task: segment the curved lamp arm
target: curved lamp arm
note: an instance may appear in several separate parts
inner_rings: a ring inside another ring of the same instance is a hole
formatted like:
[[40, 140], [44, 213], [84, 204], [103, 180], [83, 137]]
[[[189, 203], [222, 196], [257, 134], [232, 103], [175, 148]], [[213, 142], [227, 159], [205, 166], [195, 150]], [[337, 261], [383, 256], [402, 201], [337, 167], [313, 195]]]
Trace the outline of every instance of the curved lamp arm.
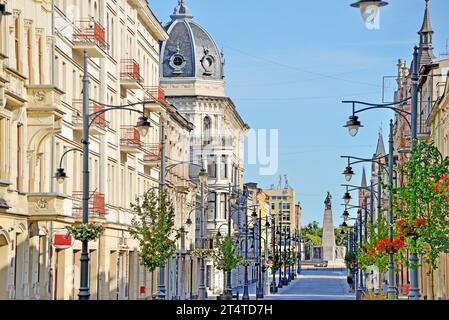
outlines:
[[[347, 104], [352, 104], [353, 114], [353, 116], [358, 113], [360, 113], [368, 110], [377, 109], [389, 109], [394, 111], [405, 119], [407, 123], [410, 128], [412, 127], [411, 124], [407, 118], [406, 115], [411, 115], [411, 113], [402, 109], [393, 106], [403, 104], [412, 99], [412, 97], [409, 97], [405, 99], [397, 102], [384, 104], [375, 104], [359, 101], [342, 101], [342, 103]], [[359, 104], [368, 106], [369, 107], [357, 110], [356, 111], [355, 106], [356, 104]]]
[[83, 151], [78, 148], [72, 148], [66, 151], [62, 154], [60, 159], [59, 168], [62, 168], [62, 163], [65, 156], [70, 152], [78, 151], [82, 153], [82, 152]]
[[[138, 113], [144, 116], [144, 113], [145, 112], [134, 109], [127, 107], [131, 105], [126, 105], [128, 106], [117, 106], [109, 107], [109, 108], [97, 111], [90, 114], [89, 113], [89, 117], [92, 117], [88, 125], [89, 129], [91, 126], [98, 117], [108, 111], [115, 110], [126, 110]], [[142, 102], [138, 103], [141, 104], [141, 103]]]

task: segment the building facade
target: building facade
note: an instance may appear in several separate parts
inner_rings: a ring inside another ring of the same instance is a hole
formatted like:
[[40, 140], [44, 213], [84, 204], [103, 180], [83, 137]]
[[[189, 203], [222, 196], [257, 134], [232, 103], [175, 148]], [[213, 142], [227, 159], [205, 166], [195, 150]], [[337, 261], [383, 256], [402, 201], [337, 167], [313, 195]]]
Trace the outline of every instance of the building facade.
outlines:
[[[144, 109], [152, 125], [147, 136], [141, 137], [135, 127], [139, 114], [128, 110], [108, 111], [91, 120], [89, 154], [90, 193], [89, 220], [102, 225], [104, 230], [99, 239], [89, 242], [89, 274], [91, 299], [150, 299], [157, 291], [157, 272], [151, 274], [140, 265], [138, 257], [138, 244], [128, 232], [133, 215], [130, 205], [146, 191], [160, 187], [162, 125], [166, 128], [166, 155], [179, 161], [190, 161], [190, 142], [188, 137], [194, 126], [165, 101], [164, 91], [159, 88], [159, 46], [169, 37], [144, 0], [54, 0], [54, 8], [51, 0], [3, 1], [11, 15], [1, 19], [0, 57], [0, 299], [77, 299], [80, 277], [80, 262], [81, 244], [77, 241], [68, 249], [57, 249], [52, 242], [56, 233], [64, 232], [65, 228], [81, 221], [82, 159], [82, 82], [84, 49], [88, 54], [90, 112], [99, 112], [107, 105], [117, 106], [146, 101]], [[195, 237], [195, 228], [185, 228], [185, 236], [179, 239], [177, 255], [164, 268], [168, 298], [197, 294], [196, 262], [185, 256]], [[167, 173], [167, 186], [176, 210], [176, 227], [183, 226], [188, 211], [195, 203], [195, 185], [190, 182], [188, 168], [178, 165]], [[53, 177], [60, 164], [70, 178], [58, 185]]]
[[[206, 217], [207, 223], [206, 242], [211, 249], [217, 232], [227, 233], [227, 223], [228, 215], [232, 215], [233, 225], [236, 224], [239, 210], [229, 210], [228, 204], [230, 199], [229, 190], [243, 194], [243, 172], [244, 164], [243, 155], [244, 137], [249, 127], [240, 116], [232, 100], [225, 95], [224, 68], [224, 59], [215, 42], [206, 30], [194, 21], [190, 11], [183, 0], [175, 7], [170, 22], [164, 27], [170, 38], [163, 42], [161, 49], [160, 72], [160, 82], [167, 95], [167, 100], [178, 109], [180, 113], [195, 126], [190, 137], [190, 161], [196, 165], [191, 167], [190, 174], [193, 179], [197, 178], [200, 166], [204, 166], [208, 172]], [[221, 293], [223, 289], [223, 273], [215, 270], [212, 260], [208, 259], [206, 268], [207, 272], [206, 285], [210, 293]], [[196, 214], [197, 222], [200, 214]], [[233, 233], [238, 230], [232, 229]]]
[[[445, 56], [437, 58], [433, 51], [433, 36], [434, 32], [431, 24], [429, 4], [427, 1], [422, 26], [418, 33], [419, 37], [418, 65], [419, 69], [418, 92], [418, 108], [417, 139], [433, 143], [439, 149], [443, 156], [449, 156], [448, 131], [448, 126], [446, 122], [447, 88], [449, 65], [449, 58]], [[428, 274], [429, 268], [423, 260], [419, 257], [419, 288], [422, 299], [449, 299], [449, 259], [448, 254], [441, 254], [439, 268], [433, 272], [433, 276]], [[404, 117], [395, 116], [394, 141], [398, 165], [406, 162], [410, 155], [410, 129]], [[403, 100], [411, 95], [411, 67], [407, 67], [405, 60], [400, 59], [398, 65], [397, 91], [395, 95], [396, 101]], [[399, 271], [397, 275], [397, 285], [401, 293], [410, 278], [410, 269], [399, 264]], [[406, 178], [399, 175], [397, 181], [398, 185], [406, 183]], [[410, 112], [411, 105], [407, 103], [399, 106]], [[408, 121], [412, 121], [408, 115]]]

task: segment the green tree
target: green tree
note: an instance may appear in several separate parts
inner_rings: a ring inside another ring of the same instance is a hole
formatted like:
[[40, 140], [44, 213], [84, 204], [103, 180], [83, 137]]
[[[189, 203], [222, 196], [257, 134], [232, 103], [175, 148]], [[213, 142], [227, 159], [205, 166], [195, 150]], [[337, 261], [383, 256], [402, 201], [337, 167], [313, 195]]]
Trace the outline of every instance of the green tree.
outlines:
[[313, 222], [309, 224], [302, 228], [302, 234], [303, 234], [305, 238], [310, 240], [314, 246], [318, 246], [321, 245], [322, 239], [322, 235], [323, 231], [321, 227], [319, 227], [319, 223], [317, 221], [313, 221]]
[[179, 237], [179, 232], [174, 227], [174, 208], [168, 197], [166, 192], [159, 193], [153, 189], [147, 192], [140, 198], [136, 199], [137, 203], [131, 205], [134, 215], [131, 224], [130, 232], [133, 238], [139, 241], [139, 256], [142, 263], [150, 272], [154, 271], [157, 267], [161, 267], [165, 265], [168, 259], [172, 256], [175, 251], [175, 242]]
[[223, 240], [219, 237], [216, 238], [216, 249], [213, 253], [213, 257], [217, 270], [230, 271], [238, 266], [242, 262], [242, 258], [235, 253], [235, 249], [232, 237], [226, 236]]
[[[405, 225], [410, 226], [408, 232], [402, 234], [409, 248], [409, 253], [420, 254], [429, 266], [429, 273], [432, 278], [432, 293], [433, 291], [433, 272], [437, 267], [441, 253], [449, 253], [449, 227], [448, 176], [449, 158], [441, 159], [438, 149], [434, 146], [425, 142], [415, 141], [413, 147], [411, 157], [408, 162], [399, 167], [399, 172], [405, 179], [407, 183], [393, 190], [395, 215], [401, 223], [401, 227]], [[407, 260], [402, 256], [403, 263], [408, 264]], [[411, 269], [418, 267], [410, 265]], [[422, 225], [418, 226], [420, 220]]]

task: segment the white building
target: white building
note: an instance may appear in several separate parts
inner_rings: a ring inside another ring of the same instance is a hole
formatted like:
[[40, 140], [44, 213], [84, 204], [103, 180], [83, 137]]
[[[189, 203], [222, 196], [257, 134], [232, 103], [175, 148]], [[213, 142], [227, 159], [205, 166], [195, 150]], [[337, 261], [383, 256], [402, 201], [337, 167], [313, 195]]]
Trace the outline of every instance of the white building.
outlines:
[[[192, 162], [206, 165], [209, 177], [208, 181], [209, 193], [207, 201], [207, 236], [209, 245], [213, 248], [213, 238], [219, 230], [223, 234], [227, 232], [226, 222], [229, 213], [227, 204], [229, 197], [228, 190], [229, 184], [237, 186], [241, 193], [243, 188], [244, 142], [244, 137], [249, 127], [241, 118], [232, 100], [225, 95], [224, 68], [224, 58], [214, 41], [207, 31], [195, 22], [184, 1], [180, 0], [171, 17], [171, 21], [165, 28], [170, 38], [162, 44], [160, 68], [161, 74], [160, 82], [167, 95], [167, 100], [176, 107], [183, 116], [195, 125], [191, 136], [190, 157]], [[207, 261], [207, 288], [216, 293], [221, 292], [223, 288], [223, 273], [215, 271], [211, 261]], [[198, 174], [198, 167], [192, 167], [192, 178]]]

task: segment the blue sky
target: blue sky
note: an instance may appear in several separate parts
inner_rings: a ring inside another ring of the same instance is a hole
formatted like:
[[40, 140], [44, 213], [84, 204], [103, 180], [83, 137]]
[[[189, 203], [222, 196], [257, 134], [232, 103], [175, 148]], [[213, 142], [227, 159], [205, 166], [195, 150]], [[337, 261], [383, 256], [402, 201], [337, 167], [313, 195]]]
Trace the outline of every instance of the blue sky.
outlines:
[[[286, 0], [279, 1], [267, 0], [222, 1], [214, 0], [186, 0], [194, 16], [194, 20], [206, 28], [224, 52], [226, 61], [225, 69], [226, 93], [232, 98], [244, 120], [254, 129], [279, 129], [279, 169], [277, 175], [260, 177], [258, 165], [245, 165], [245, 181], [258, 182], [260, 187], [265, 188], [277, 183], [279, 174], [288, 174], [289, 181], [303, 207], [303, 224], [316, 220], [322, 222], [326, 192], [330, 191], [333, 196], [334, 225], [341, 223], [342, 201], [344, 179], [341, 173], [346, 165], [340, 155], [371, 157], [375, 150], [378, 133], [381, 127], [387, 143], [388, 123], [393, 114], [387, 111], [377, 110], [361, 114], [361, 121], [365, 126], [355, 138], [350, 137], [342, 126], [350, 113], [350, 106], [341, 104], [341, 100], [360, 100], [370, 102], [382, 102], [383, 76], [396, 76], [397, 59], [403, 58], [410, 64], [414, 45], [419, 43], [418, 31], [421, 27], [425, 6], [425, 0], [389, 0], [390, 4], [381, 10], [380, 30], [367, 30], [357, 9], [349, 7], [351, 0], [332, 0], [310, 1]], [[449, 10], [449, 0], [430, 0], [431, 19], [434, 32], [434, 53], [438, 56], [446, 51], [449, 28], [447, 17]], [[160, 21], [166, 24], [178, 0], [149, 0], [150, 6]], [[386, 96], [390, 97], [395, 85], [394, 78], [387, 81]], [[355, 181], [359, 183], [362, 166], [354, 168], [358, 174]], [[369, 174], [370, 165], [365, 167]]]

